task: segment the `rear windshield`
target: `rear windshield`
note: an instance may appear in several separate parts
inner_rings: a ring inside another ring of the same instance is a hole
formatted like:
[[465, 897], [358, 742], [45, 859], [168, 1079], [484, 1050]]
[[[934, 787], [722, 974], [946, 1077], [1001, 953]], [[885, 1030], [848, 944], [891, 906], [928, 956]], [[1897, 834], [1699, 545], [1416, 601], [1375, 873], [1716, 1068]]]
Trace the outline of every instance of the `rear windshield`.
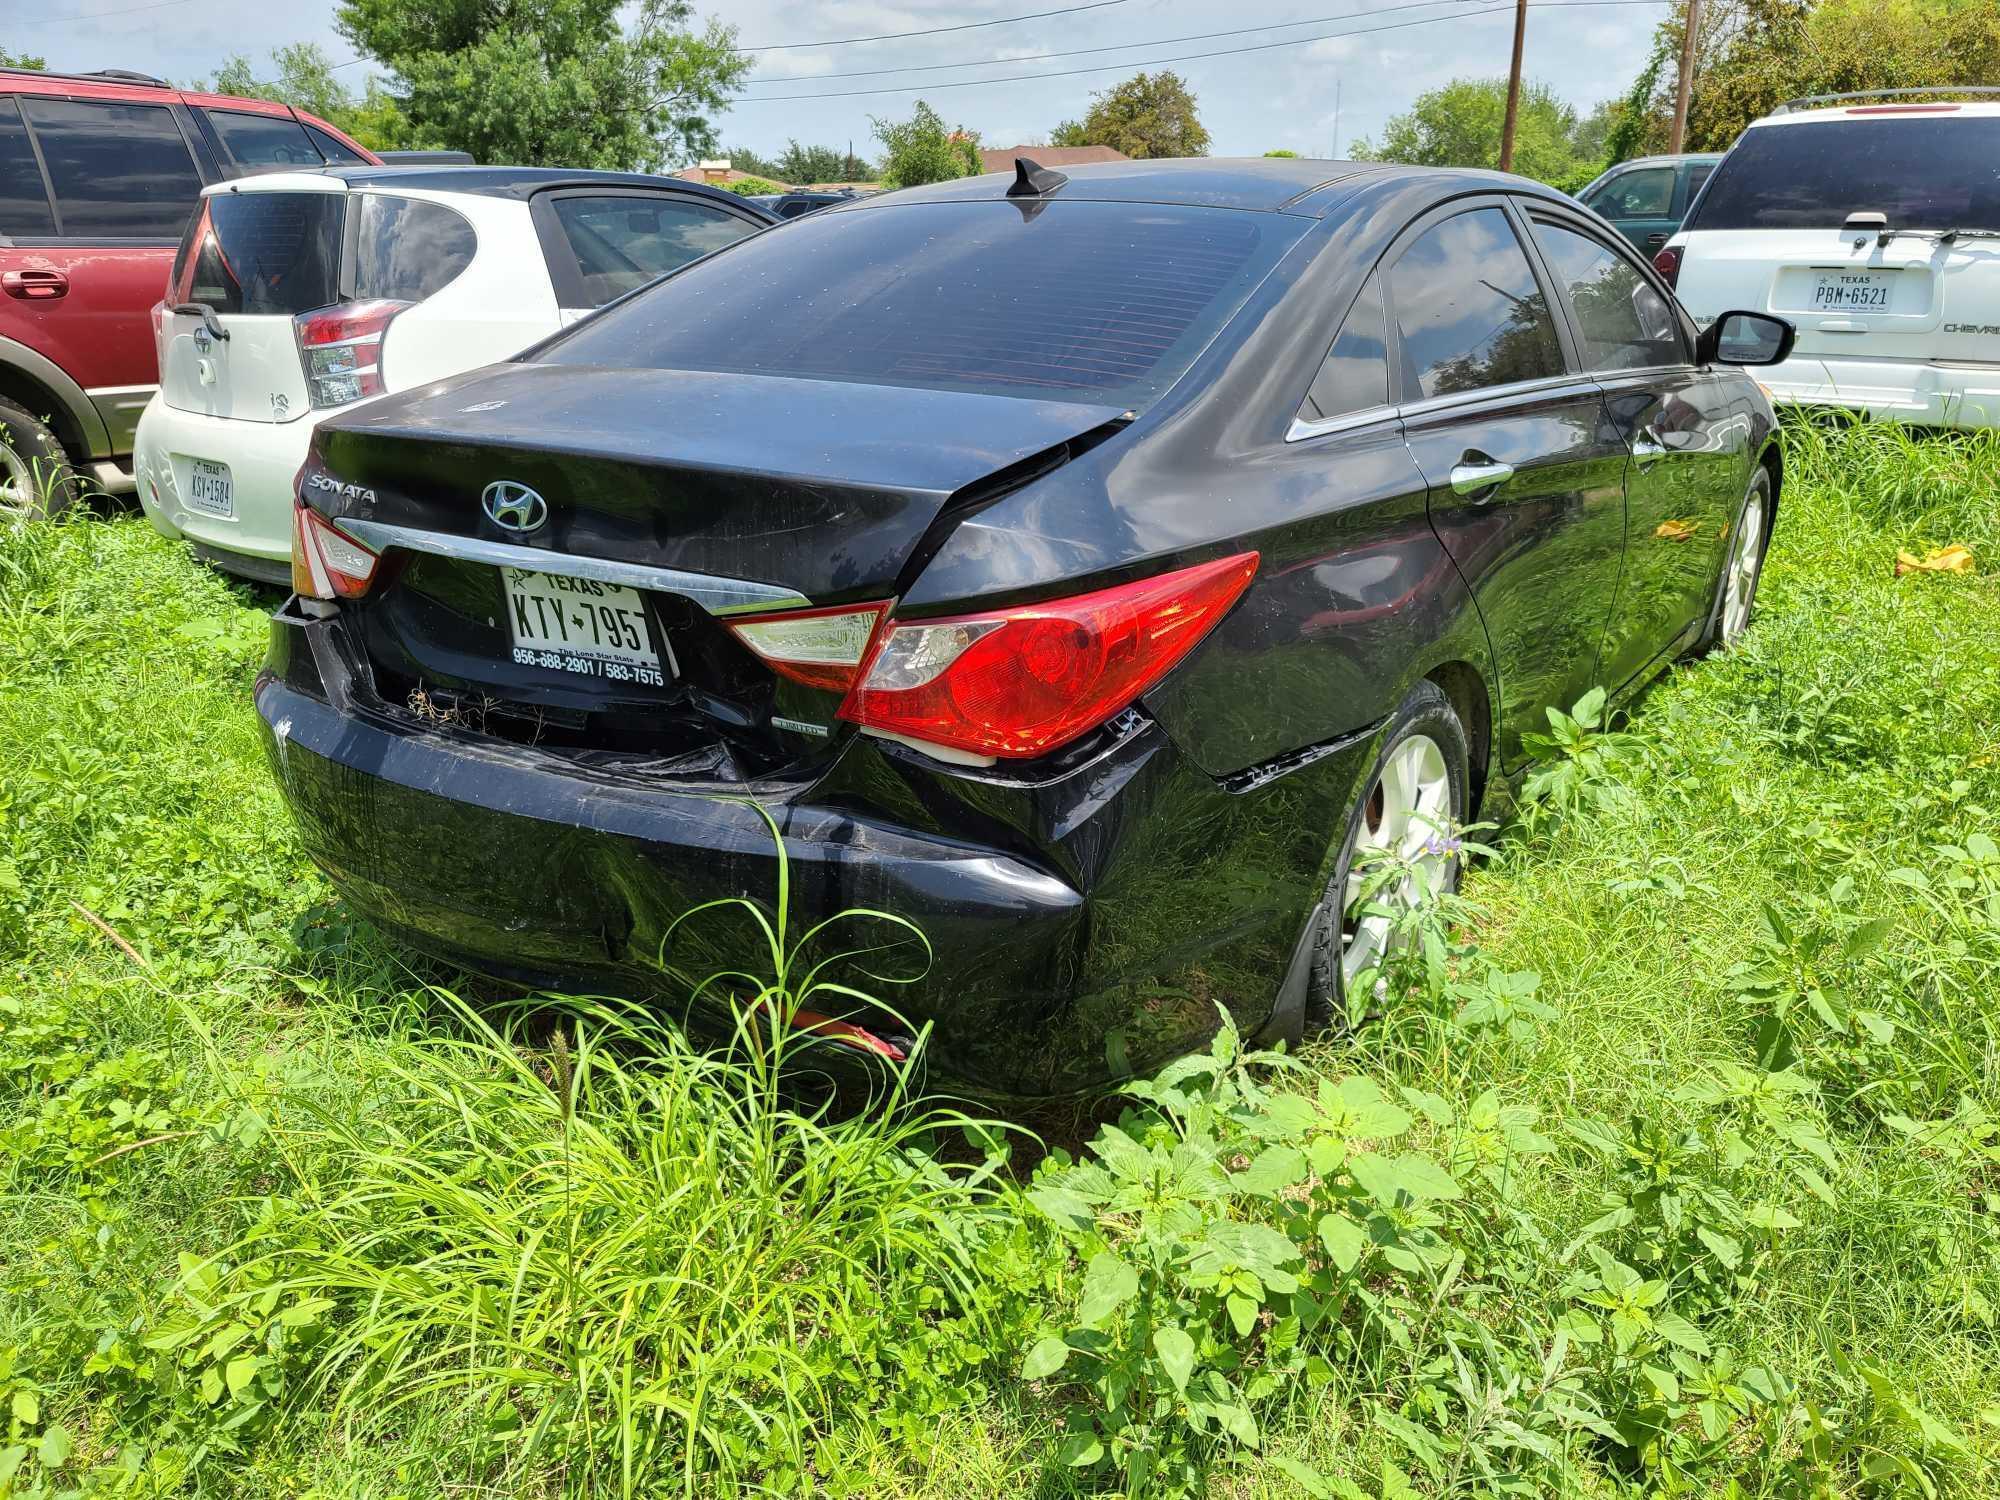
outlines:
[[1059, 399], [1069, 396], [1132, 405], [1155, 396], [1175, 380], [1304, 229], [1305, 221], [1278, 215], [1164, 205], [974, 201], [819, 212], [741, 241], [593, 317], [537, 356], [552, 363], [764, 374]]
[[1893, 229], [2000, 228], [2000, 118], [1957, 114], [1941, 116], [1843, 119], [1748, 129], [1714, 174], [1686, 227], [1703, 230], [1839, 228], [1851, 212], [1881, 212]]
[[206, 199], [206, 212], [195, 217], [178, 263], [184, 268], [175, 288], [181, 300], [203, 303], [220, 313], [290, 316], [337, 302], [344, 199], [343, 193], [221, 192]]

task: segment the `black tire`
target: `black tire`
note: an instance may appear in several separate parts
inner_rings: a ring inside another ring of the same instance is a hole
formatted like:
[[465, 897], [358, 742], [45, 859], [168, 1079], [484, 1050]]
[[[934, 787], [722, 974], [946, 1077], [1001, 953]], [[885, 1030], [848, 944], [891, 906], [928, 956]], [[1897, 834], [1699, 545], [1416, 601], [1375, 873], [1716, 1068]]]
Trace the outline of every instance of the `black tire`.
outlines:
[[1749, 607], [1742, 626], [1746, 630], [1755, 613], [1755, 599], [1770, 541], [1774, 511], [1770, 471], [1760, 463], [1755, 466], [1752, 478], [1734, 519], [1729, 535], [1732, 540], [1724, 555], [1709, 613], [1701, 635], [1687, 653], [1687, 660], [1711, 655], [1725, 644], [1725, 604], [1731, 564], [1737, 559], [1736, 540], [1741, 537], [1746, 519], [1753, 505], [1761, 506], [1762, 524], [1754, 566], [1749, 583]]
[[61, 444], [49, 427], [22, 407], [0, 399], [0, 520], [43, 520], [57, 516], [79, 500], [85, 485]]
[[[1444, 691], [1427, 679], [1412, 688], [1382, 734], [1376, 754], [1350, 808], [1333, 872], [1323, 898], [1323, 916], [1314, 935], [1305, 1011], [1306, 1034], [1322, 1031], [1347, 1014], [1341, 963], [1345, 928], [1344, 897], [1364, 819], [1385, 767], [1396, 750], [1416, 735], [1427, 735], [1442, 751], [1450, 786], [1451, 818], [1456, 825], [1466, 822], [1469, 812], [1469, 747], [1464, 726]], [[1454, 859], [1444, 879], [1445, 889], [1456, 889], [1460, 864]]]

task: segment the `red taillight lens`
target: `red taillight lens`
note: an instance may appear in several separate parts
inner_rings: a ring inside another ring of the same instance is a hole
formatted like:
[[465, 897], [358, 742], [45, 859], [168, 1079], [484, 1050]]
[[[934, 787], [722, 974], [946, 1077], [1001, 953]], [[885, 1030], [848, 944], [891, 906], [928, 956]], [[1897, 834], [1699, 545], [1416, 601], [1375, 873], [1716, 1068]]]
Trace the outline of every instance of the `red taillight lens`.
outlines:
[[845, 693], [851, 689], [877, 627], [889, 606], [885, 603], [804, 610], [738, 618], [727, 622], [738, 638], [780, 675], [816, 688]]
[[869, 658], [866, 673], [839, 710], [841, 716], [869, 729], [973, 754], [1015, 759], [1035, 757], [1060, 747], [1124, 709], [1180, 662], [1232, 606], [1255, 575], [1259, 556], [1252, 552], [1077, 597], [984, 614], [889, 625]]
[[1681, 247], [1667, 246], [1656, 252], [1652, 263], [1654, 268], [1670, 288], [1676, 288], [1678, 274], [1682, 263], [1683, 251]]
[[295, 501], [292, 553], [292, 584], [295, 594], [325, 600], [360, 597], [368, 591], [379, 559], [377, 554], [300, 501]]
[[372, 300], [332, 306], [296, 316], [294, 322], [311, 405], [315, 408], [338, 406], [383, 393], [384, 388], [381, 369], [381, 344], [391, 319], [411, 304], [402, 301]]

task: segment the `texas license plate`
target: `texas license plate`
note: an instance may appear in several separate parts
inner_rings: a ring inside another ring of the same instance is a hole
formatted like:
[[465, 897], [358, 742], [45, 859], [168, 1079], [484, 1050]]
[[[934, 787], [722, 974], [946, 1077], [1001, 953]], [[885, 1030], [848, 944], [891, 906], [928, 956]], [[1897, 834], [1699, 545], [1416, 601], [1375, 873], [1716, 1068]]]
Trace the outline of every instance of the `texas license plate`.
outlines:
[[1896, 279], [1896, 272], [1830, 272], [1819, 272], [1812, 294], [1811, 309], [1817, 311], [1885, 312], [1889, 310], [1891, 295]]
[[226, 464], [197, 458], [189, 459], [189, 474], [186, 497], [188, 507], [209, 515], [227, 519], [234, 519], [233, 484], [231, 472]]
[[659, 687], [665, 681], [640, 592], [627, 586], [508, 567], [503, 572], [515, 662], [620, 683]]

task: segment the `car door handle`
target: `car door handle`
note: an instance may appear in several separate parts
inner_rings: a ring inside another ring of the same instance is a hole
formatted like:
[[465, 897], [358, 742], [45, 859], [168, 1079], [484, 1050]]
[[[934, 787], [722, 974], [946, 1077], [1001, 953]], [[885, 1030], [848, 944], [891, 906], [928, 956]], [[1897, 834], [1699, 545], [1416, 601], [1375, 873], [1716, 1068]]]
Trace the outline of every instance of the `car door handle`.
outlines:
[[1631, 453], [1634, 461], [1641, 469], [1668, 455], [1669, 449], [1649, 430], [1643, 430], [1634, 437]]
[[0, 274], [0, 291], [20, 300], [49, 300], [64, 297], [68, 289], [68, 280], [65, 273], [59, 270], [30, 269], [8, 271]]
[[1648, 248], [1657, 248], [1664, 245], [1668, 237], [1664, 232], [1658, 232], [1647, 235], [1646, 244]]
[[1504, 462], [1488, 461], [1484, 462], [1461, 462], [1450, 471], [1450, 483], [1456, 493], [1482, 499], [1491, 497], [1481, 493], [1492, 491], [1514, 476], [1515, 471], [1513, 466]]

